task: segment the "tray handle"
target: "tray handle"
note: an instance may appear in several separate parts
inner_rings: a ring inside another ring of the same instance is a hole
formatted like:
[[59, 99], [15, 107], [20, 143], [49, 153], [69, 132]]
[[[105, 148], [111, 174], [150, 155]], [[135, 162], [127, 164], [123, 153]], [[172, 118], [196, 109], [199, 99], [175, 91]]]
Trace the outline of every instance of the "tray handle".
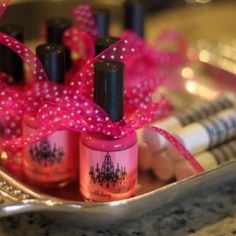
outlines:
[[29, 189], [18, 181], [9, 175], [2, 169], [0, 167], [0, 204], [14, 203], [25, 200], [32, 199], [41, 199], [40, 195], [36, 193]]

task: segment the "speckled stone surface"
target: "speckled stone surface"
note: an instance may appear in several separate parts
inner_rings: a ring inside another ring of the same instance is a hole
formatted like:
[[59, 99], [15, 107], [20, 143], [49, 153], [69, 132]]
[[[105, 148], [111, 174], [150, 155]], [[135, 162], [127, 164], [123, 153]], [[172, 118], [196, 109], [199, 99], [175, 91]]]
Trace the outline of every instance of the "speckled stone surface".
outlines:
[[183, 199], [158, 209], [149, 214], [137, 219], [137, 220], [120, 225], [115, 228], [111, 228], [100, 230], [89, 230], [73, 227], [68, 224], [60, 224], [60, 222], [55, 222], [51, 219], [46, 218], [43, 214], [26, 214], [0, 220], [0, 236], [16, 236], [20, 235], [27, 236], [91, 236], [95, 235], [102, 236], [137, 236], [141, 235], [154, 236], [182, 236], [186, 235], [191, 236], [230, 236], [236, 235], [236, 178], [230, 180], [223, 185], [215, 185], [197, 194], [187, 196]]

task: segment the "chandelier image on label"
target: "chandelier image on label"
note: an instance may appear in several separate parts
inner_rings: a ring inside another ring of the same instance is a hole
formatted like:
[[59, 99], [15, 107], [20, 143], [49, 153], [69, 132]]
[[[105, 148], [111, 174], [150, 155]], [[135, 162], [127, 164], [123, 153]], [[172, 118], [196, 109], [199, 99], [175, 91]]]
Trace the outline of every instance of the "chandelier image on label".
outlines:
[[45, 139], [40, 142], [35, 144], [31, 144], [29, 152], [32, 160], [37, 163], [46, 167], [46, 166], [50, 166], [54, 164], [59, 163], [63, 160], [64, 154], [63, 148], [59, 147], [58, 148], [54, 142], [53, 148], [50, 143], [47, 139]]
[[104, 158], [101, 168], [99, 167], [99, 163], [97, 163], [96, 168], [94, 166], [90, 166], [90, 169], [89, 174], [92, 182], [95, 183], [100, 184], [98, 185], [103, 186], [104, 183], [108, 189], [111, 186], [115, 186], [118, 184], [122, 184], [122, 183], [127, 175], [126, 168], [125, 166], [120, 166], [118, 162], [116, 168], [115, 168], [111, 158], [111, 156], [109, 152], [107, 152]]

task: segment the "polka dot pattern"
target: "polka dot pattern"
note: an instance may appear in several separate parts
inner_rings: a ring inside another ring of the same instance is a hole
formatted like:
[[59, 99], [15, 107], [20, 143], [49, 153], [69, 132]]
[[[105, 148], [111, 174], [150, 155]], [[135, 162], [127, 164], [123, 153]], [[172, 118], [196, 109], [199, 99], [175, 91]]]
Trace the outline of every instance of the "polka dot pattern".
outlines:
[[12, 77], [8, 75], [3, 72], [0, 72], [0, 89], [1, 89], [14, 84], [14, 81], [13, 77]]
[[36, 79], [34, 80], [47, 80], [47, 76], [43, 67], [38, 59], [31, 51], [31, 50], [22, 43], [18, 41], [12, 37], [6, 34], [2, 33], [0, 33], [0, 42], [11, 49], [13, 51], [17, 53], [22, 59], [29, 68], [32, 73], [32, 77]]
[[[127, 134], [140, 127], [150, 122], [153, 118], [157, 116], [157, 111], [166, 111], [166, 106], [163, 102], [153, 103], [151, 99], [140, 97], [139, 101], [141, 101], [139, 108], [129, 113], [127, 112], [122, 123], [115, 123], [110, 121], [105, 112], [92, 102], [93, 90], [94, 62], [103, 59], [113, 59], [122, 61], [127, 64], [135, 55], [137, 49], [129, 44], [134, 42], [127, 37], [124, 37], [111, 47], [106, 50], [95, 58], [88, 59], [82, 69], [78, 71], [77, 75], [71, 80], [69, 85], [65, 86], [53, 84], [46, 80], [36, 80], [31, 87], [28, 88], [23, 98], [23, 114], [33, 114], [37, 115], [37, 120], [40, 124], [40, 128], [30, 136], [22, 137], [19, 139], [5, 142], [5, 145], [13, 148], [17, 148], [30, 142], [34, 142], [60, 129], [71, 129], [80, 132], [90, 131], [93, 132], [99, 132], [103, 134], [117, 138]], [[13, 110], [20, 112], [14, 107], [12, 107]], [[126, 97], [126, 103], [130, 103]], [[134, 89], [134, 95], [136, 90]], [[161, 112], [158, 115], [161, 116]]]
[[80, 59], [84, 59], [85, 60], [94, 56], [94, 40], [92, 36], [91, 38], [91, 35], [84, 31], [82, 31], [78, 28], [74, 27], [71, 27], [66, 30], [63, 36], [63, 43], [73, 52], [77, 54]]
[[197, 172], [201, 172], [204, 171], [203, 167], [198, 163], [194, 157], [184, 146], [181, 142], [172, 135], [166, 131], [162, 129], [152, 126], [149, 127], [157, 132], [166, 139], [176, 148], [179, 152], [192, 166]]
[[[126, 39], [119, 42], [115, 46], [108, 49], [101, 54], [99, 58], [102, 59], [106, 59], [106, 58], [119, 60], [125, 63], [126, 67], [125, 76], [125, 94], [127, 102], [126, 105], [126, 111], [131, 112], [143, 104], [142, 100], [151, 101], [152, 99], [152, 93], [157, 87], [165, 82], [168, 77], [176, 76], [179, 66], [183, 64], [186, 60], [185, 54], [186, 48], [186, 41], [179, 33], [172, 30], [162, 32], [156, 40], [155, 48], [150, 46], [138, 36], [130, 32], [126, 32], [120, 37]], [[86, 30], [86, 32], [90, 34], [91, 37], [95, 37], [94, 33], [96, 28], [91, 5], [80, 5], [73, 8], [73, 17], [78, 29], [76, 34], [82, 30]], [[172, 51], [162, 50], [160, 45], [167, 42], [171, 43], [178, 49], [174, 52]], [[74, 48], [78, 51], [77, 45], [81, 44], [75, 40], [71, 45], [71, 49]], [[73, 36], [72, 32], [67, 36]], [[90, 81], [91, 86], [90, 89], [92, 89], [93, 85]], [[75, 39], [80, 39], [76, 35]], [[75, 78], [79, 78], [78, 74]]]
[[83, 31], [95, 38], [97, 37], [98, 33], [97, 29], [94, 15], [91, 6], [87, 4], [83, 5], [81, 5], [75, 6], [72, 10], [72, 15], [73, 19], [79, 30]]
[[24, 106], [23, 93], [20, 92], [13, 88], [6, 88], [0, 90], [0, 136], [5, 139], [9, 139], [19, 137], [22, 135], [21, 128], [22, 121], [22, 117], [24, 110]]
[[[161, 65], [167, 67], [171, 65], [176, 67], [180, 61], [178, 56], [175, 58], [173, 53], [162, 52], [158, 52], [133, 33], [127, 32], [121, 36], [121, 39], [96, 57], [91, 57], [94, 53], [92, 47], [93, 41], [97, 34], [94, 17], [90, 5], [81, 5], [73, 9], [73, 16], [77, 26], [66, 31], [64, 38], [65, 44], [70, 48], [77, 52], [84, 61], [67, 85], [54, 84], [50, 83], [44, 70], [38, 59], [26, 46], [5, 34], [0, 33], [0, 42], [10, 48], [22, 58], [32, 73], [34, 79], [33, 83], [24, 89], [7, 86], [10, 82], [6, 75], [0, 74], [0, 133], [4, 141], [2, 144], [6, 149], [14, 150], [39, 140], [59, 130], [68, 129], [80, 132], [97, 132], [114, 138], [118, 138], [126, 135], [150, 123], [153, 119], [162, 117], [171, 110], [171, 105], [161, 96], [157, 103], [152, 101], [152, 93], [157, 86], [161, 85], [166, 78], [165, 74], [160, 73]], [[93, 102], [93, 91], [94, 61], [105, 59], [122, 61], [125, 65], [125, 114], [124, 119], [120, 122], [112, 122], [104, 111]], [[20, 127], [22, 122], [22, 116], [31, 114], [35, 116], [40, 127], [34, 132], [28, 135], [22, 135]], [[200, 171], [201, 167], [197, 165], [190, 153], [169, 134], [162, 130], [156, 128], [156, 130], [174, 144], [186, 159], [190, 161], [194, 167]], [[3, 1], [0, 14], [3, 14], [8, 1]], [[167, 34], [167, 39], [172, 41], [175, 35]]]

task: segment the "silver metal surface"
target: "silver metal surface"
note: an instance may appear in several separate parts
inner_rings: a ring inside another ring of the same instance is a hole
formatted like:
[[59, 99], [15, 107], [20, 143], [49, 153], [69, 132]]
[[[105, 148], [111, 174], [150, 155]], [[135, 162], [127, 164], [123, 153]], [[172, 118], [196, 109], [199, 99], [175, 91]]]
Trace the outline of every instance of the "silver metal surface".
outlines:
[[223, 70], [234, 75], [236, 75], [236, 41], [231, 39], [226, 39], [228, 40], [221, 40], [213, 42], [209, 42], [204, 40], [200, 40], [198, 43], [197, 52], [199, 60], [204, 63], [208, 64], [216, 68], [222, 69]]
[[0, 198], [1, 203], [4, 203], [17, 202], [32, 199], [42, 199], [44, 198], [43, 195], [39, 194], [36, 193], [25, 186], [24, 185], [24, 184], [18, 181], [13, 177], [12, 177], [8, 174], [2, 169], [0, 169]]
[[[19, 190], [27, 194], [28, 199], [21, 200], [23, 196], [17, 198], [12, 198], [6, 203], [0, 205], [0, 217], [4, 217], [22, 213], [40, 211], [46, 212], [47, 214], [55, 219], [63, 218], [66, 223], [69, 223], [84, 227], [99, 227], [122, 223], [125, 221], [134, 219], [142, 215], [168, 203], [175, 201], [185, 195], [191, 193], [195, 193], [213, 184], [218, 184], [222, 183], [230, 178], [236, 178], [236, 162], [228, 163], [214, 170], [203, 173], [182, 181], [172, 183], [163, 187], [129, 199], [107, 203], [91, 203], [68, 201], [58, 199], [43, 195], [37, 194], [17, 183], [13, 179], [9, 183], [9, 178], [2, 172], [0, 172], [2, 181], [6, 180], [8, 184], [14, 188], [16, 183]], [[2, 193], [6, 191], [2, 190], [0, 196], [5, 200], [5, 196]]]

